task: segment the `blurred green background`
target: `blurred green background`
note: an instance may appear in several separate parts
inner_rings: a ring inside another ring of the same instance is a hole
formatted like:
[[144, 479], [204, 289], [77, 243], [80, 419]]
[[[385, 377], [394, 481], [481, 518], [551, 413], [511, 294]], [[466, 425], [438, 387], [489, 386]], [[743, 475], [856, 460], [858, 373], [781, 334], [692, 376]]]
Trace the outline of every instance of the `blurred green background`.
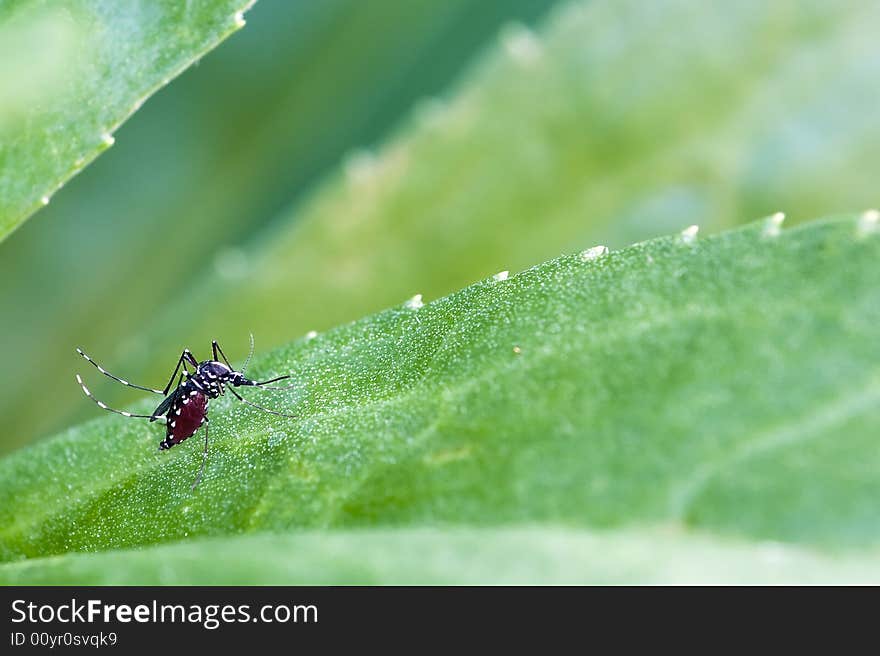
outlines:
[[[450, 0], [306, 1], [262, 0], [247, 15], [247, 26], [149, 100], [116, 135], [116, 145], [59, 192], [50, 205], [0, 245], [0, 357], [9, 376], [0, 403], [5, 430], [0, 438], [0, 451], [5, 451], [95, 414], [81, 402], [73, 377], [81, 364], [73, 349], [80, 344], [111, 369], [123, 369], [133, 354], [157, 359], [154, 367], [128, 375], [147, 379], [171, 365], [185, 343], [203, 355], [205, 344], [195, 343], [186, 312], [176, 319], [176, 334], [161, 346], [149, 334], [151, 322], [197, 278], [213, 271], [218, 258], [286, 219], [281, 213], [352, 149], [377, 143], [420, 99], [444, 90], [507, 20], [536, 21], [552, 3], [548, 0]], [[213, 324], [221, 341], [237, 308], [219, 308]], [[123, 404], [128, 396], [94, 380], [92, 384], [109, 400]], [[248, 343], [226, 337], [226, 350], [242, 357]], [[260, 338], [260, 348], [272, 346]], [[252, 329], [261, 338], [260, 325]]]
[[880, 153], [880, 6], [874, 2], [611, 2], [334, 0], [319, 3], [260, 0], [247, 15], [248, 25], [146, 103], [116, 135], [116, 144], [56, 195], [45, 209], [0, 245], [0, 350], [5, 377], [0, 403], [3, 452], [96, 414], [75, 386], [74, 371], [84, 371], [97, 395], [115, 405], [137, 397], [86, 370], [73, 349], [80, 345], [112, 371], [142, 385], [162, 385], [184, 345], [202, 356], [215, 336], [234, 360], [243, 358], [252, 331], [259, 351], [421, 294], [427, 301], [501, 269], [518, 270], [558, 254], [602, 242], [615, 247], [697, 223], [710, 232], [783, 209], [791, 222], [878, 205], [877, 164]]

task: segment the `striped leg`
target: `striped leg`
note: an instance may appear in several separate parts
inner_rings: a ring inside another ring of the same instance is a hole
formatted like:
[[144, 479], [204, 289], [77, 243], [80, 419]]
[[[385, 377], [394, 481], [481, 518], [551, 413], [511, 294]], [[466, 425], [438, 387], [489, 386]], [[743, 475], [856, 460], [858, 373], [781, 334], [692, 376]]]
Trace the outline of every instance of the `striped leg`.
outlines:
[[81, 348], [76, 348], [77, 352], [86, 360], [98, 369], [102, 374], [124, 385], [144, 391], [160, 394], [166, 394], [162, 390], [136, 385], [118, 377], [108, 372], [89, 356], [83, 352]]
[[97, 400], [83, 382], [79, 374], [77, 374], [76, 379], [86, 396], [96, 403], [100, 408], [126, 417], [141, 418], [146, 418], [154, 420], [162, 417], [160, 416], [135, 414], [124, 411], [122, 411], [111, 408], [101, 401]]

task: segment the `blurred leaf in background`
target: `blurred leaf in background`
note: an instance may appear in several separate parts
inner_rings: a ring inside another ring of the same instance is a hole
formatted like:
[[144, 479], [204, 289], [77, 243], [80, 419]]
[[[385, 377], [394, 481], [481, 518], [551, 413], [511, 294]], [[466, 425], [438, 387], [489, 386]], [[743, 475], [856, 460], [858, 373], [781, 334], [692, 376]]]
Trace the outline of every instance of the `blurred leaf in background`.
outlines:
[[[416, 2], [335, 0], [308, 2], [261, 1], [247, 15], [248, 27], [150, 101], [118, 133], [116, 146], [74, 180], [39, 215], [0, 247], [0, 357], [11, 381], [0, 403], [5, 430], [0, 442], [2, 452], [71, 420], [89, 415], [71, 382], [78, 360], [72, 348], [82, 344], [109, 363], [149, 354], [159, 371], [165, 366], [164, 347], [148, 338], [148, 320], [177, 298], [195, 276], [213, 272], [216, 261], [227, 271], [236, 269], [238, 244], [251, 238], [353, 145], [370, 146], [423, 96], [438, 93], [505, 20], [534, 21], [551, 3], [547, 0]], [[189, 338], [184, 325], [195, 318], [186, 310], [174, 320], [181, 328], [172, 340], [172, 351]], [[217, 310], [219, 323], [236, 310], [231, 306]]]
[[52, 197], [56, 190], [113, 142], [112, 133], [149, 95], [245, 23], [242, 13], [254, 0], [201, 0], [183, 3], [172, 0], [152, 0], [142, 3], [121, 3], [110, 0], [63, 0], [51, 3], [38, 0], [13, 0], [0, 4], [0, 240]]
[[[421, 292], [428, 300], [500, 269], [516, 270], [561, 252], [602, 242], [617, 246], [698, 222], [706, 233], [782, 209], [790, 220], [877, 205], [876, 162], [880, 160], [880, 45], [872, 28], [880, 22], [880, 6], [872, 2], [710, 3], [676, 0], [648, 4], [629, 0], [560, 4], [535, 28], [513, 21], [496, 30], [507, 12], [488, 2], [478, 6], [493, 17], [469, 44], [485, 43], [485, 53], [450, 91], [415, 84], [438, 66], [463, 27], [479, 24], [476, 5], [462, 5], [446, 23], [430, 12], [452, 11], [450, 3], [427, 3], [408, 20], [369, 20], [382, 9], [405, 11], [410, 3], [286, 6], [290, 12], [309, 11], [310, 20], [280, 13], [259, 33], [260, 4], [249, 15], [250, 27], [210, 58], [219, 65], [237, 43], [238, 76], [219, 70], [222, 93], [156, 97], [156, 125], [132, 121], [126, 167], [120, 145], [81, 184], [82, 201], [74, 216], [37, 235], [48, 220], [31, 222], [32, 243], [0, 251], [0, 276], [18, 281], [0, 297], [0, 315], [18, 320], [3, 332], [8, 375], [17, 382], [0, 401], [10, 429], [4, 449], [88, 414], [71, 381], [76, 366], [71, 347], [82, 344], [124, 375], [158, 381], [184, 344], [200, 351], [216, 336], [242, 356], [252, 330], [261, 349], [361, 316]], [[321, 25], [315, 46], [296, 68], [275, 47], [292, 26]], [[383, 130], [358, 132], [354, 124], [368, 116], [384, 129], [400, 122], [414, 98], [431, 93], [381, 148], [364, 147]], [[336, 175], [303, 198], [298, 193], [346, 149], [352, 149]], [[362, 80], [367, 68], [389, 76], [392, 64], [401, 67], [394, 83], [375, 86]], [[256, 102], [236, 112], [241, 77], [256, 85], [245, 93]], [[381, 106], [379, 89], [397, 89], [401, 99], [392, 110]], [[309, 159], [310, 143], [324, 158], [297, 174], [296, 162]], [[128, 390], [100, 389], [114, 403], [131, 398]], [[210, 66], [208, 61], [181, 80], [181, 87]], [[319, 135], [327, 134], [338, 138], [323, 152]], [[413, 36], [397, 42], [385, 30]]]
[[[791, 224], [815, 215], [878, 206], [877, 164], [880, 160], [880, 45], [880, 3], [643, 1], [567, 3], [554, 10], [538, 31], [512, 23], [501, 30], [499, 40], [447, 97], [420, 104], [411, 120], [379, 149], [358, 151], [347, 158], [340, 172], [232, 259], [219, 259], [163, 309], [145, 331], [157, 351], [176, 353], [183, 339], [200, 349], [218, 334], [244, 352], [250, 330], [265, 349], [313, 329], [320, 331], [421, 293], [429, 300], [502, 269], [517, 270], [558, 254], [602, 242], [616, 247], [698, 222], [706, 233], [783, 210]], [[142, 357], [126, 365], [128, 371], [149, 371], [156, 380], [161, 370]]]
[[[25, 11], [14, 12], [8, 5], [4, 9], [5, 20], [0, 23], [0, 79], [3, 83], [0, 87], [0, 136], [5, 144], [14, 137], [15, 132], [23, 130], [29, 114], [49, 100], [65, 83], [65, 79], [69, 73], [67, 66], [77, 51], [88, 47], [84, 36], [76, 23], [59, 10]], [[3, 213], [3, 226], [11, 225], [13, 221], [11, 214], [8, 210]]]

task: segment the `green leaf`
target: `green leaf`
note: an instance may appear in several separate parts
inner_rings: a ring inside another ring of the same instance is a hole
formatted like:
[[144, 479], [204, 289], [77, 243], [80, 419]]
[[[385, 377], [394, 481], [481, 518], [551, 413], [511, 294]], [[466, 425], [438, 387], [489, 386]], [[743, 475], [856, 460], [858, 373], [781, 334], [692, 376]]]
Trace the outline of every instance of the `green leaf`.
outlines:
[[552, 526], [473, 528], [394, 528], [359, 530], [311, 531], [201, 539], [143, 549], [111, 551], [99, 554], [75, 554], [0, 564], [0, 585], [280, 585], [545, 584], [599, 583], [603, 584], [808, 583], [863, 584], [880, 582], [880, 554], [875, 550], [833, 555], [776, 543], [754, 543], [716, 539], [671, 528], [642, 530], [595, 531]]
[[161, 430], [115, 416], [100, 418], [0, 461], [0, 557], [6, 561], [79, 551], [93, 551], [270, 530], [455, 524], [482, 527], [540, 522], [585, 529], [665, 525], [747, 540], [775, 540], [822, 548], [870, 547], [880, 542], [877, 497], [880, 492], [880, 457], [874, 444], [880, 420], [880, 342], [875, 337], [880, 314], [876, 213], [781, 231], [772, 220], [701, 241], [692, 231], [605, 254], [601, 248], [554, 260], [512, 276], [498, 275], [422, 307], [419, 299], [256, 359], [250, 370], [255, 377], [294, 373], [294, 390], [264, 393], [258, 399], [272, 409], [297, 413], [295, 421], [264, 414], [227, 396], [212, 403], [211, 450], [204, 479], [193, 494], [189, 488], [201, 461], [201, 435], [168, 452], [155, 452]]
[[[877, 205], [876, 161], [880, 161], [880, 84], [880, 44], [873, 27], [880, 23], [880, 3], [805, 2], [795, 12], [785, 4], [754, 1], [727, 3], [664, 1], [647, 10], [640, 0], [599, 1], [559, 5], [536, 32], [515, 24], [502, 31], [498, 42], [445, 98], [426, 101], [382, 148], [351, 153], [338, 174], [284, 216], [285, 222], [227, 258], [218, 258], [201, 279], [160, 306], [146, 332], [161, 352], [205, 343], [218, 334], [244, 341], [252, 331], [264, 347], [363, 316], [418, 292], [433, 299], [501, 269], [516, 269], [598, 242], [621, 246], [700, 222], [709, 233], [781, 210], [793, 221]], [[144, 349], [131, 363], [159, 374], [152, 352]], [[865, 54], [854, 60], [855, 47]]]
[[[237, 244], [273, 220], [275, 212], [332, 166], [352, 144], [372, 143], [394, 127], [420, 97], [440, 91], [506, 17], [533, 18], [549, 0], [443, 0], [334, 0], [330, 2], [260, 2], [247, 15], [247, 27], [154, 97], [116, 135], [118, 144], [56, 195], [40, 217], [1, 246], [0, 280], [16, 280], [16, 285], [0, 285], [0, 316], [16, 316], [28, 329], [8, 330], [0, 353], [7, 375], [20, 383], [0, 396], [0, 413], [8, 428], [0, 454], [84, 420], [88, 415], [76, 395], [65, 393], [76, 358], [70, 358], [71, 344], [80, 344], [125, 366], [129, 352], [180, 350], [185, 335], [179, 329], [171, 342], [147, 346], [145, 326], [159, 308], [145, 297], [169, 302], [181, 293], [181, 286], [215, 262], [222, 263], [221, 277], [242, 270]], [[55, 361], [64, 370], [49, 381], [32, 366], [35, 359]], [[37, 401], [31, 390], [36, 386], [57, 400], [51, 407]], [[258, 325], [251, 325], [262, 348], [271, 346]], [[114, 403], [113, 388], [97, 388]], [[108, 298], [113, 298], [113, 312], [105, 312]], [[91, 290], [89, 294], [70, 294], [70, 289]], [[119, 275], [121, 270], [144, 274]]]
[[152, 0], [140, 3], [122, 3], [111, 0], [65, 0], [53, 3], [19, 0], [0, 5], [0, 241], [49, 199], [68, 180], [113, 143], [113, 132], [155, 91], [244, 24], [242, 14], [255, 0], [202, 0], [184, 3], [173, 0]]
[[[246, 79], [274, 74], [279, 84], [234, 87], [223, 93], [162, 98], [168, 111], [130, 137], [141, 149], [115, 152], [99, 164], [110, 169], [137, 161], [137, 171], [122, 179], [91, 178], [70, 230], [34, 237], [29, 251], [0, 255], [0, 274], [23, 283], [0, 293], [0, 315], [19, 313], [30, 301], [28, 330], [10, 330], [3, 359], [8, 378], [21, 382], [0, 396], [0, 412], [10, 429], [1, 451], [70, 425], [84, 416], [65, 382], [72, 374], [71, 345], [87, 346], [119, 368], [160, 378], [166, 365], [158, 355], [208, 343], [213, 337], [244, 344], [252, 331], [260, 350], [366, 315], [419, 292], [433, 299], [501, 269], [514, 270], [600, 241], [617, 247], [699, 222], [707, 234], [782, 209], [792, 221], [877, 205], [876, 162], [880, 161], [880, 43], [873, 28], [880, 23], [880, 3], [808, 1], [792, 5], [751, 0], [728, 3], [664, 0], [647, 9], [641, 0], [597, 0], [559, 5], [537, 30], [511, 24], [452, 90], [424, 102], [381, 147], [351, 153], [335, 177], [303, 199], [303, 187], [285, 188], [286, 176], [314, 162], [320, 174], [337, 153], [312, 150], [320, 135], [340, 135], [341, 144], [363, 144], [377, 137], [351, 131], [352, 121], [372, 123], [362, 112], [381, 114], [370, 99], [394, 95], [384, 76], [403, 80], [410, 65], [419, 79], [444, 57], [423, 54], [411, 63], [435, 26], [448, 25], [435, 39], [448, 51], [461, 31], [445, 12], [464, 14], [470, 26], [490, 2], [386, 2], [314, 5], [322, 32], [301, 31], [303, 47], [271, 48], [272, 56], [303, 52], [303, 58], [272, 69], [262, 59], [223, 47], [200, 68], [222, 55]], [[268, 15], [269, 4], [257, 6], [242, 39], [259, 47], [258, 16]], [[174, 124], [187, 138], [162, 147], [151, 133]], [[230, 115], [214, 110], [236, 96], [260, 98]], [[201, 108], [200, 116], [182, 126], [174, 117], [180, 104]], [[48, 380], [33, 364], [37, 360], [52, 361], [66, 373]], [[95, 293], [85, 297], [53, 284], [56, 278]], [[109, 386], [99, 389], [112, 403], [130, 396]], [[129, 217], [128, 231], [106, 230], [120, 216]], [[370, 62], [382, 73], [376, 81], [359, 73]], [[292, 205], [265, 231], [270, 216], [287, 201]], [[393, 30], [374, 43], [375, 24]], [[343, 78], [353, 85], [339, 90], [330, 82]], [[305, 67], [306, 80], [284, 73]], [[155, 150], [173, 152], [173, 158], [156, 159]], [[49, 408], [34, 388], [55, 399]], [[57, 224], [69, 218], [58, 203]], [[229, 143], [243, 145], [228, 158]]]

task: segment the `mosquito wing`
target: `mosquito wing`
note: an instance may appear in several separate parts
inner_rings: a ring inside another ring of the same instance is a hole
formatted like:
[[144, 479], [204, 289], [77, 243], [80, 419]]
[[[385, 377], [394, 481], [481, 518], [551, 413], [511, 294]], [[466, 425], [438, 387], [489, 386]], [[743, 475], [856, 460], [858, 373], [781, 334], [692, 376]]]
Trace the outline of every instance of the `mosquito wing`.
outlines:
[[174, 402], [180, 394], [180, 388], [178, 387], [167, 397], [161, 403], [153, 412], [150, 422], [152, 422], [166, 414]]

